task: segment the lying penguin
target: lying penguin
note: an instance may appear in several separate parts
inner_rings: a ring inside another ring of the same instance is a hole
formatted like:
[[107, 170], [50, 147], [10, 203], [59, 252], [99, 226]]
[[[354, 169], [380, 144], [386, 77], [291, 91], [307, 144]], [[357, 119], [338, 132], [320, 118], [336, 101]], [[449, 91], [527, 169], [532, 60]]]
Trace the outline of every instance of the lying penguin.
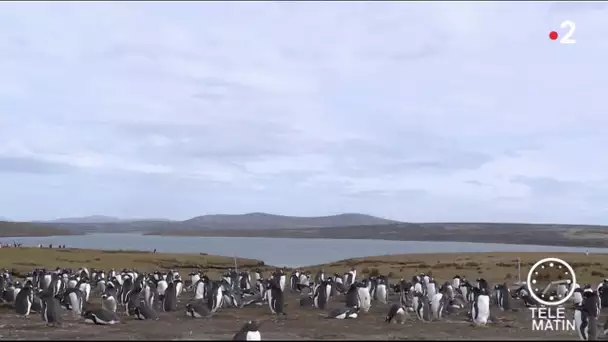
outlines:
[[358, 307], [345, 307], [341, 308], [338, 308], [333, 310], [327, 314], [326, 318], [331, 319], [355, 319], [358, 317], [359, 309]]
[[90, 323], [98, 325], [111, 325], [120, 323], [120, 320], [116, 313], [106, 309], [100, 308], [98, 309], [86, 311], [83, 315], [86, 323]]

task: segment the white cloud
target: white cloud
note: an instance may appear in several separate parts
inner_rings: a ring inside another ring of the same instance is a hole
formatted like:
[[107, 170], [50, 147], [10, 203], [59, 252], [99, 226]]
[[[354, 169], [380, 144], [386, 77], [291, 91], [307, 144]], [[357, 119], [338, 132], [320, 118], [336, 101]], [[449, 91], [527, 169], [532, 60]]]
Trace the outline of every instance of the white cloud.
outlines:
[[[287, 214], [311, 215], [358, 211], [405, 220], [465, 220], [606, 222], [608, 160], [602, 155], [608, 118], [604, 115], [608, 52], [608, 6], [580, 3], [303, 2], [289, 3], [167, 3], [0, 3], [0, 189], [1, 216], [30, 219], [103, 213], [108, 215], [185, 217], [208, 212], [264, 211]], [[575, 45], [563, 45], [548, 39], [548, 32], [558, 28], [563, 19], [576, 22]]]

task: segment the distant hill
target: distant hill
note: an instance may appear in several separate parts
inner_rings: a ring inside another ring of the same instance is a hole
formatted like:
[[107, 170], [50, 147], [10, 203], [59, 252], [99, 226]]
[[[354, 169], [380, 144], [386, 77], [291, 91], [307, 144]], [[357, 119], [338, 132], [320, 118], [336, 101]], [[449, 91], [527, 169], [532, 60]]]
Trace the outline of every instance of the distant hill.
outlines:
[[25, 222], [12, 222], [0, 221], [0, 241], [2, 237], [14, 237], [37, 236], [64, 235], [72, 235], [75, 233], [66, 229]]
[[275, 215], [264, 213], [250, 213], [239, 215], [205, 215], [182, 221], [172, 221], [164, 219], [125, 219], [103, 216], [94, 216], [70, 218], [64, 218], [52, 221], [38, 222], [35, 223], [65, 229], [77, 233], [104, 232], [108, 233], [125, 232], [161, 232], [166, 235], [174, 231], [229, 230], [273, 230], [280, 229], [315, 228], [353, 226], [375, 226], [399, 223], [399, 222], [362, 214], [345, 214], [317, 217], [298, 217]]
[[349, 213], [329, 216], [313, 217], [306, 217], [286, 216], [263, 213], [249, 213], [240, 215], [207, 215], [195, 217], [181, 222], [181, 228], [222, 230], [227, 229], [255, 230], [262, 229], [314, 228], [348, 226], [369, 226], [399, 223], [395, 221], [362, 214]]
[[77, 217], [61, 218], [53, 220], [47, 221], [40, 221], [38, 222], [53, 223], [66, 223], [89, 224], [93, 224], [116, 223], [131, 222], [140, 221], [144, 222], [149, 221], [172, 221], [168, 219], [125, 219], [108, 216], [98, 215], [90, 215], [92, 216]]

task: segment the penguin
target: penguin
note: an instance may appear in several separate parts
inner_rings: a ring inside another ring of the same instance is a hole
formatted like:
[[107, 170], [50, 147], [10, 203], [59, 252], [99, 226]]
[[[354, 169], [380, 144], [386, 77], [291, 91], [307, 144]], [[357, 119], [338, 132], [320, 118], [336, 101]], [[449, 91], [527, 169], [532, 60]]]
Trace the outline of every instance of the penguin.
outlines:
[[599, 316], [599, 298], [596, 291], [591, 290], [589, 291], [583, 291], [583, 300], [581, 304], [575, 307], [575, 312], [574, 316], [575, 320], [575, 326], [580, 339], [583, 340], [597, 340], [597, 319]]
[[195, 318], [209, 317], [213, 314], [208, 309], [203, 303], [196, 301], [198, 302], [192, 302], [187, 304], [185, 308], [186, 310], [186, 315], [190, 317]]
[[84, 294], [77, 288], [68, 288], [61, 297], [60, 303], [67, 309], [72, 311], [75, 316], [79, 316], [82, 314], [84, 299]]
[[367, 287], [362, 286], [363, 284], [359, 283], [361, 286], [358, 286], [357, 291], [358, 299], [358, 303], [357, 307], [366, 314], [370, 309], [371, 307], [371, 295]]
[[426, 292], [426, 296], [430, 303], [433, 299], [433, 298], [437, 292], [436, 283], [432, 280], [427, 283], [426, 284], [426, 289], [425, 287]]
[[387, 278], [384, 276], [379, 276], [377, 279], [375, 294], [375, 298], [383, 304], [387, 304], [388, 300], [388, 288], [387, 290], [388, 283]]
[[319, 286], [316, 287], [313, 297], [313, 302], [315, 307], [321, 309], [325, 309], [329, 298], [330, 290], [331, 292], [331, 287], [330, 283], [326, 280], [322, 280]]
[[575, 306], [580, 305], [582, 304], [583, 300], [583, 289], [579, 287], [575, 289], [572, 296], [572, 300]]
[[599, 296], [600, 302], [602, 307], [608, 307], [608, 279], [604, 279], [602, 283], [598, 286], [598, 290], [597, 291]]
[[112, 287], [108, 287], [105, 292], [101, 295], [101, 307], [106, 310], [113, 311], [111, 312], [116, 312], [117, 308], [117, 292], [116, 288]]
[[480, 288], [476, 288], [476, 292], [478, 293], [475, 297], [473, 302], [471, 306], [471, 317], [474, 323], [478, 325], [487, 325], [490, 315], [490, 298], [487, 292], [486, 286]]
[[[131, 315], [135, 313], [135, 308], [136, 308], [140, 305], [141, 299], [141, 289], [139, 288], [135, 288], [135, 289], [129, 292], [126, 299], [125, 310], [125, 312], [127, 316]], [[144, 303], [145, 305], [145, 301], [143, 301]]]
[[174, 282], [170, 282], [168, 285], [164, 295], [162, 298], [162, 308], [164, 312], [170, 312], [175, 310], [177, 305], [177, 294], [176, 290], [177, 290]]
[[250, 320], [244, 324], [240, 331], [236, 333], [232, 340], [241, 341], [261, 341], [261, 335], [259, 331], [259, 324], [255, 321]]
[[459, 275], [455, 275], [452, 280], [452, 287], [455, 289], [459, 289], [460, 287], [461, 281], [461, 277]]
[[211, 313], [215, 313], [220, 307], [222, 307], [224, 295], [223, 292], [223, 288], [224, 287], [219, 284], [214, 282], [212, 286], [213, 286], [209, 296], [207, 300], [208, 308]]
[[140, 302], [138, 306], [134, 307], [133, 310], [132, 315], [136, 317], [137, 319], [142, 320], [158, 320], [159, 316], [158, 315], [154, 309], [146, 305], [144, 301]]
[[388, 313], [385, 319], [386, 324], [387, 323], [391, 323], [393, 320], [397, 323], [404, 324], [406, 320], [407, 312], [406, 308], [400, 304], [393, 304], [389, 309]]
[[299, 283], [300, 274], [299, 270], [295, 270], [291, 273], [290, 278], [290, 288], [292, 292], [297, 292], [298, 290], [298, 281]]
[[358, 288], [357, 284], [350, 284], [349, 289], [346, 294], [346, 306], [349, 307], [356, 307], [359, 305]]
[[207, 283], [205, 279], [207, 277], [200, 279], [193, 285], [194, 298], [193, 296], [193, 300], [207, 299], [207, 287], [208, 289]]
[[84, 295], [83, 300], [84, 298], [84, 302], [88, 302], [90, 297], [91, 290], [91, 286], [88, 280], [88, 278], [82, 278], [78, 283], [76, 286], [83, 294]]
[[439, 292], [434, 295], [433, 296], [430, 302], [430, 307], [433, 319], [441, 319], [443, 316], [444, 311], [445, 307], [445, 301], [447, 298], [444, 293], [440, 292]]
[[15, 310], [18, 315], [22, 315], [27, 319], [32, 311], [32, 307], [34, 302], [34, 296], [33, 289], [30, 285], [26, 285], [17, 295], [15, 302]]
[[86, 311], [83, 315], [85, 323], [90, 323], [98, 325], [112, 325], [120, 323], [120, 319], [115, 312], [101, 308], [98, 309]]
[[269, 288], [267, 292], [267, 296], [268, 304], [270, 309], [273, 314], [282, 315], [287, 315], [284, 311], [284, 296], [279, 284], [275, 281], [269, 281]]
[[51, 294], [53, 292], [47, 292], [42, 295], [41, 298], [42, 305], [41, 310], [41, 315], [43, 320], [49, 325], [56, 325], [61, 323], [61, 319], [60, 304], [57, 298]]
[[412, 306], [419, 320], [424, 321], [430, 321], [431, 318], [428, 297], [421, 293], [415, 293], [412, 302]]
[[499, 308], [503, 311], [506, 311], [511, 309], [511, 304], [510, 302], [511, 298], [511, 294], [510, 289], [507, 283], [505, 281], [505, 283], [497, 285], [496, 286], [496, 292], [497, 304]]
[[358, 313], [359, 309], [357, 307], [353, 308], [343, 307], [345, 308], [338, 308], [331, 311], [327, 314], [326, 318], [329, 319], [355, 319], [358, 317]]

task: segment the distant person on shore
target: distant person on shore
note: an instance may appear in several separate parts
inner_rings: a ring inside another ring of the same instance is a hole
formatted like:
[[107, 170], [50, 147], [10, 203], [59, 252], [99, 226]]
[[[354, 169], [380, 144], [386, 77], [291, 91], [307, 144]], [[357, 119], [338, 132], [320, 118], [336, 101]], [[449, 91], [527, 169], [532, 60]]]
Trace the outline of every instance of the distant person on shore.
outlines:
[[153, 254], [156, 254], [157, 250], [156, 247], [153, 252]]

